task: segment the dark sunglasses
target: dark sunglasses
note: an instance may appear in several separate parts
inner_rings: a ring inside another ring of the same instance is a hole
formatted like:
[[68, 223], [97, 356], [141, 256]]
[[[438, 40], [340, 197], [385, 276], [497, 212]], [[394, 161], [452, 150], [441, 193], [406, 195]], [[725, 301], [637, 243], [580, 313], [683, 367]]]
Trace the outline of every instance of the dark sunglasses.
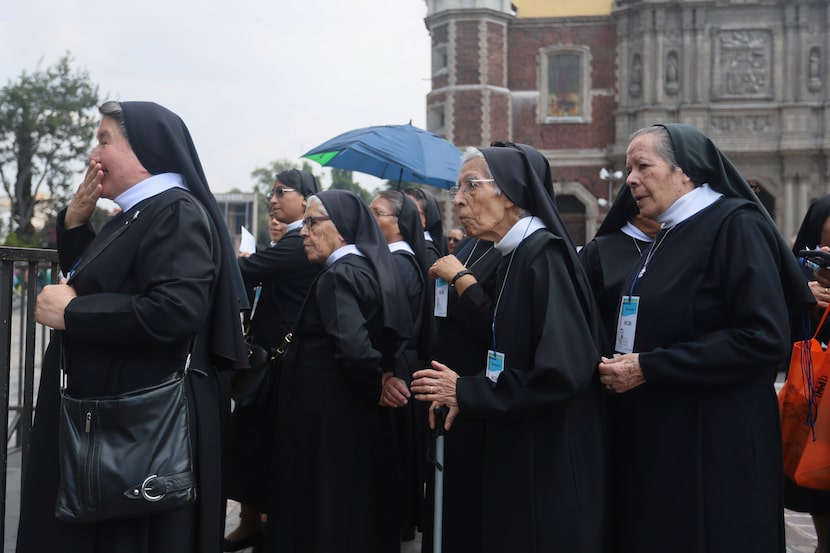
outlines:
[[292, 192], [297, 191], [293, 188], [281, 187], [275, 187], [270, 191], [266, 194], [266, 198], [270, 200], [271, 198], [275, 196], [278, 198], [282, 198], [286, 192]]

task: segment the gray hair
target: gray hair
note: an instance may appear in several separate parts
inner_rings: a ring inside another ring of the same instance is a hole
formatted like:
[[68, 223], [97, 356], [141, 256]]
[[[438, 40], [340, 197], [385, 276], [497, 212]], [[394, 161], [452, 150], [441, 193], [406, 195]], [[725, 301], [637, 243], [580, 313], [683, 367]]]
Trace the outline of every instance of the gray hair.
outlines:
[[330, 216], [326, 209], [323, 203], [317, 195], [311, 195], [306, 198], [307, 205], [307, 209], [312, 207], [312, 205], [319, 206], [320, 210], [324, 216]]
[[395, 216], [399, 216], [403, 207], [404, 199], [404, 193], [396, 190], [382, 190], [375, 195], [386, 200], [391, 204]]
[[[480, 149], [473, 147], [467, 147], [462, 156], [461, 163], [462, 166], [469, 161], [475, 159], [480, 159], [484, 162], [485, 170], [484, 178], [493, 179], [492, 173], [488, 163], [483, 153]], [[497, 195], [501, 195], [503, 191], [495, 180], [492, 183]]]
[[98, 108], [102, 116], [114, 118], [113, 119], [117, 122], [122, 134], [129, 144], [129, 138], [125, 122], [121, 103], [116, 101], [107, 101]]
[[663, 126], [655, 125], [649, 127], [641, 128], [630, 135], [628, 140], [629, 144], [635, 139], [641, 136], [652, 134], [656, 135], [654, 146], [657, 155], [667, 162], [672, 170], [679, 167], [674, 149], [667, 129]]

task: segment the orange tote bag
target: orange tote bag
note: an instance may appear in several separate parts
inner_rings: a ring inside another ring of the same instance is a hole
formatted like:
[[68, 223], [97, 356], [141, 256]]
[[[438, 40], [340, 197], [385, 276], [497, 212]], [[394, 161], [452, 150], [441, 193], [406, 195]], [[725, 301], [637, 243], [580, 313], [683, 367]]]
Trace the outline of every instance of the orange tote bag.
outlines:
[[824, 349], [817, 337], [830, 311], [829, 307], [824, 313], [813, 337], [809, 340], [794, 343], [786, 382], [778, 394], [781, 422], [785, 475], [800, 486], [820, 490], [830, 490], [830, 401], [822, 401], [830, 376], [830, 352]]

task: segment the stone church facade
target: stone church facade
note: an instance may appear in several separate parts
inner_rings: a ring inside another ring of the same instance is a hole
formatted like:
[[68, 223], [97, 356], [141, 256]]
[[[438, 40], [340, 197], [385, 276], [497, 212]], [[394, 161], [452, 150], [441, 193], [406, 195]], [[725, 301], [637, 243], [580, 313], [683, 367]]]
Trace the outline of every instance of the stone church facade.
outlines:
[[786, 237], [794, 235], [810, 201], [830, 191], [830, 169], [827, 162], [830, 139], [828, 67], [830, 13], [826, 0], [579, 0], [555, 2], [532, 0], [428, 0], [427, 26], [432, 36], [432, 88], [427, 98], [427, 127], [460, 147], [487, 145], [493, 140], [510, 140], [534, 145], [551, 160], [558, 203], [577, 244], [590, 239], [605, 213], [607, 200], [623, 184], [621, 179], [600, 179], [600, 169], [623, 170], [627, 136], [638, 128], [660, 122], [689, 122], [713, 139], [747, 177], [761, 183], [761, 197]]

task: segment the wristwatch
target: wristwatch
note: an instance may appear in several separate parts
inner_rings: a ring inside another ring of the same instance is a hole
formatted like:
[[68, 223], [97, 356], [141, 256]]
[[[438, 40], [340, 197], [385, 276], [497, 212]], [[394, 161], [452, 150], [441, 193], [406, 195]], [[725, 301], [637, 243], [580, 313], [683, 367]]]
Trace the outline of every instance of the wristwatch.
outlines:
[[450, 282], [450, 286], [454, 287], [456, 283], [457, 280], [464, 276], [469, 275], [473, 275], [473, 272], [467, 269], [465, 269], [460, 271], [454, 276]]

